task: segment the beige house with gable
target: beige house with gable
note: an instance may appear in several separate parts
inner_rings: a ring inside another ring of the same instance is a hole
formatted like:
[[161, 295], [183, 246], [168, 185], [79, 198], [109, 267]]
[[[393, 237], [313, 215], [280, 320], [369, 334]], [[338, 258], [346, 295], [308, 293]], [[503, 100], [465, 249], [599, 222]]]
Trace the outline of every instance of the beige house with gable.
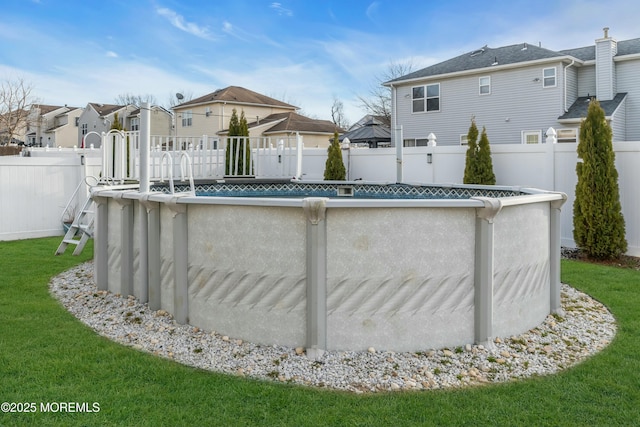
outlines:
[[237, 111], [238, 117], [243, 111], [249, 126], [250, 137], [269, 137], [274, 141], [291, 137], [298, 133], [303, 136], [303, 142], [306, 147], [328, 147], [331, 138], [335, 130], [342, 131], [329, 121], [312, 119], [296, 113], [298, 107], [283, 102], [238, 86], [231, 86], [172, 107], [176, 118], [175, 134], [176, 138], [191, 136], [226, 136], [233, 109]]
[[29, 113], [27, 134], [26, 135], [26, 143], [31, 146], [52, 147], [65, 147], [69, 148], [77, 146], [78, 119], [84, 110], [80, 108], [64, 106], [55, 106], [38, 104], [32, 106]]

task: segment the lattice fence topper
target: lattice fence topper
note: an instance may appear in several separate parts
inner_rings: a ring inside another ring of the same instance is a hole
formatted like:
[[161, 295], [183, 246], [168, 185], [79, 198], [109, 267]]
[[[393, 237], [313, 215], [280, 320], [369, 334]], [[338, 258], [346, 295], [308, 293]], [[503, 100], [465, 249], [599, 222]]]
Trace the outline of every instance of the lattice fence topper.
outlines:
[[[424, 186], [400, 184], [354, 184], [316, 183], [297, 183], [293, 182], [275, 183], [257, 183], [220, 183], [196, 184], [196, 195], [201, 196], [236, 197], [336, 197], [338, 188], [347, 186], [352, 188], [352, 194], [354, 198], [376, 199], [466, 199], [479, 196], [497, 198], [518, 196], [524, 194], [519, 191], [500, 189], [488, 189]], [[167, 193], [171, 192], [167, 186], [157, 185], [152, 188], [153, 191]], [[176, 185], [175, 192], [188, 191], [188, 186]]]

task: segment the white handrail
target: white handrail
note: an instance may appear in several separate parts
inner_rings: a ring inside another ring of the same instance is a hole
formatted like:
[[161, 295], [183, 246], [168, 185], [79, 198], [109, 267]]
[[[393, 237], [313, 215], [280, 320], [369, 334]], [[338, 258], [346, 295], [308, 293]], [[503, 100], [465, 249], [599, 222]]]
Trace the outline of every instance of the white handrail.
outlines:
[[160, 167], [160, 182], [163, 183], [164, 181], [164, 159], [167, 158], [169, 162], [169, 173], [168, 171], [169, 179], [169, 183], [171, 195], [175, 193], [173, 178], [173, 160], [170, 153], [166, 151], [164, 151], [161, 156]]
[[185, 159], [188, 167], [188, 177], [190, 185], [191, 194], [195, 194], [195, 188], [193, 176], [193, 172], [191, 159], [187, 152], [183, 151], [181, 154], [180, 162], [181, 178], [182, 181], [185, 181], [185, 175], [183, 163]]
[[[90, 175], [85, 177], [82, 181], [80, 181], [66, 205], [63, 210], [60, 218], [61, 222], [65, 222], [65, 218], [69, 215], [75, 217], [75, 214], [71, 208], [75, 201], [79, 191], [83, 184], [90, 188], [97, 186], [99, 181], [96, 177]], [[96, 182], [92, 184], [87, 181], [91, 179]]]

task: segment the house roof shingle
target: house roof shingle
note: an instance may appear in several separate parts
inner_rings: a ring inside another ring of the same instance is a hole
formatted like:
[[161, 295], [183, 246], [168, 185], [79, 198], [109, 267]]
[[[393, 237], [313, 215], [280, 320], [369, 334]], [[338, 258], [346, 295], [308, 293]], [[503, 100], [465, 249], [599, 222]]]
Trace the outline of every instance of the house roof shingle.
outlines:
[[230, 86], [211, 93], [175, 106], [174, 108], [181, 108], [194, 105], [221, 102], [230, 102], [240, 104], [247, 104], [267, 106], [273, 106], [295, 110], [299, 108], [286, 103], [244, 88], [236, 86]]
[[[571, 106], [566, 113], [558, 118], [558, 120], [579, 120], [586, 117], [589, 104], [593, 97], [579, 97]], [[611, 117], [624, 100], [627, 94], [628, 93], [617, 93], [613, 100], [599, 101], [600, 105], [604, 111], [606, 117]]]
[[98, 114], [102, 116], [106, 116], [121, 109], [125, 107], [126, 106], [119, 105], [107, 104], [93, 103], [89, 103], [89, 104]]
[[400, 82], [401, 81], [452, 73], [493, 67], [497, 65], [503, 65], [554, 58], [561, 58], [563, 54], [533, 45], [525, 43], [496, 48], [492, 48], [485, 46], [477, 50], [463, 54], [457, 57], [422, 69], [392, 80], [386, 83]]
[[273, 121], [282, 120], [263, 133], [266, 134], [270, 133], [291, 132], [300, 131], [298, 132], [321, 133], [333, 134], [335, 131], [342, 132], [343, 130], [330, 121], [313, 119], [293, 112], [289, 112], [285, 113], [279, 113], [270, 115], [265, 119], [272, 119]]
[[[571, 57], [584, 61], [595, 60], [595, 46], [591, 46], [555, 51], [526, 43], [519, 44], [495, 48], [485, 46], [479, 49], [419, 70], [389, 81], [385, 84], [460, 72], [485, 69], [498, 66], [556, 58]], [[617, 57], [634, 54], [640, 54], [640, 38], [617, 42]]]
[[[332, 121], [314, 119], [292, 112], [287, 112], [283, 113], [275, 113], [248, 124], [249, 129], [261, 126], [271, 126], [261, 133], [266, 135], [275, 133], [290, 132], [321, 133], [332, 134], [336, 131], [343, 132], [344, 130], [338, 127]], [[228, 133], [228, 128], [218, 133], [223, 134]]]

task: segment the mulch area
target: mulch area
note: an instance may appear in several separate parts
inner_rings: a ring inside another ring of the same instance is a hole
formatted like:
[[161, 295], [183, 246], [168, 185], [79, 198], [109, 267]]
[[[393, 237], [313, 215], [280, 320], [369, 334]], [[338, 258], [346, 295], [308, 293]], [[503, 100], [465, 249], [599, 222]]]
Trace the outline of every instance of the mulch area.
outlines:
[[562, 248], [562, 257], [566, 259], [573, 259], [592, 263], [602, 265], [626, 268], [628, 268], [640, 271], [640, 257], [636, 257], [624, 255], [617, 259], [607, 260], [601, 260], [590, 258], [578, 249], [566, 248]]

